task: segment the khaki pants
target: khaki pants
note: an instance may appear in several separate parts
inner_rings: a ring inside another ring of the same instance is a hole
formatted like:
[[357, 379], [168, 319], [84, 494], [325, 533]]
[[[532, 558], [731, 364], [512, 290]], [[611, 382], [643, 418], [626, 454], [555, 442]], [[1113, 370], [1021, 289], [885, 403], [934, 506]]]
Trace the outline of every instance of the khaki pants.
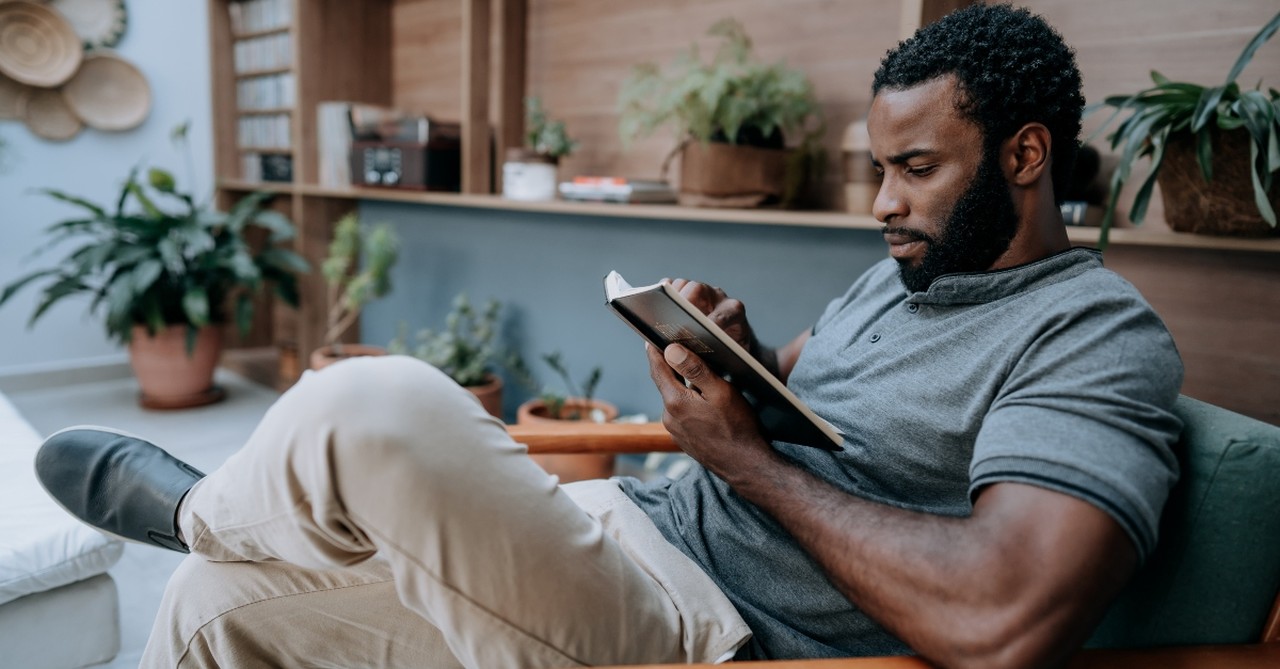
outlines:
[[306, 376], [271, 408], [244, 448], [193, 488], [182, 504], [178, 522], [193, 552], [170, 581], [142, 664], [147, 667], [548, 667], [661, 662], [707, 662], [728, 659], [750, 634], [729, 601], [694, 563], [666, 541], [647, 517], [609, 480], [559, 486], [537, 467], [475, 399], [434, 368], [406, 357], [357, 358]]

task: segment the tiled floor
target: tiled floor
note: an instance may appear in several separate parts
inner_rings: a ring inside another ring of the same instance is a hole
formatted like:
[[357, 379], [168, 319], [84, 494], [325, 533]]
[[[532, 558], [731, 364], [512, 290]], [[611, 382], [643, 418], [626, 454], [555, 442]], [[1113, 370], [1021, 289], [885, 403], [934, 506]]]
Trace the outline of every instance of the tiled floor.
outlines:
[[[115, 427], [149, 439], [205, 472], [215, 469], [246, 440], [278, 393], [221, 369], [216, 380], [227, 392], [227, 400], [211, 406], [174, 412], [155, 412], [141, 409], [136, 402], [137, 384], [132, 378], [121, 379], [63, 387], [7, 393], [8, 397], [29, 422], [44, 435], [70, 425], [93, 424]], [[182, 558], [179, 554], [130, 543], [121, 560], [110, 571], [119, 589], [122, 627], [122, 648], [115, 661], [99, 667], [114, 669], [136, 668], [154, 621], [165, 583]]]

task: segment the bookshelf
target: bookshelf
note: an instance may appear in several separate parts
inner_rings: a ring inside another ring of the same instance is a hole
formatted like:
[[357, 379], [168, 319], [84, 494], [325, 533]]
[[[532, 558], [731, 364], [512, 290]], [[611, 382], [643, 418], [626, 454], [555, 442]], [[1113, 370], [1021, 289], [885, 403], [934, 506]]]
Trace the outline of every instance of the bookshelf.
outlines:
[[[553, 113], [564, 118], [585, 148], [562, 165], [566, 173], [652, 176], [670, 146], [668, 137], [641, 142], [624, 151], [617, 139], [614, 101], [620, 80], [632, 65], [649, 59], [665, 65], [720, 16], [732, 14], [746, 22], [763, 59], [785, 61], [811, 74], [827, 114], [829, 147], [837, 152], [842, 128], [864, 112], [869, 99], [868, 81], [885, 49], [920, 26], [969, 0], [900, 0], [895, 4], [864, 0], [834, 5], [824, 0], [792, 0], [782, 10], [774, 0], [743, 0], [685, 3], [678, 0], [629, 0], [609, 3], [582, 0], [280, 0], [287, 21], [265, 26], [232, 25], [233, 6], [251, 4], [234, 0], [208, 0], [218, 205], [227, 207], [254, 189], [278, 193], [274, 205], [298, 225], [297, 250], [317, 265], [325, 253], [334, 222], [366, 200], [594, 216], [606, 220], [618, 216], [731, 223], [870, 229], [879, 228], [871, 218], [838, 212], [720, 211], [669, 206], [619, 207], [578, 203], [512, 203], [495, 196], [495, 157], [521, 142], [525, 90], [540, 96]], [[316, 104], [336, 99], [424, 111], [463, 124], [463, 194], [319, 187]], [[1125, 35], [1080, 38], [1099, 21], [1070, 3], [1030, 0], [1026, 3], [1061, 27], [1069, 40], [1079, 41], [1086, 82], [1103, 81], [1103, 94], [1129, 88], [1125, 73], [1105, 62], [1112, 47], [1133, 49]], [[317, 272], [302, 280], [302, 309], [282, 310], [258, 339], [302, 359], [321, 342], [326, 291]], [[1157, 224], [1113, 233], [1113, 248], [1183, 248], [1204, 251], [1280, 253], [1280, 240], [1242, 240], [1184, 235], [1161, 230]], [[293, 77], [293, 98], [244, 106], [237, 97], [239, 85], [282, 75]], [[265, 156], [288, 156], [292, 167], [292, 182], [260, 182], [246, 165]], [[272, 143], [240, 142], [240, 124], [252, 125], [263, 119], [288, 126]], [[237, 62], [237, 52], [270, 51], [284, 41], [290, 46], [279, 62]], [[1173, 38], [1151, 61], [1192, 50], [1191, 45], [1166, 25]], [[1095, 229], [1071, 229], [1076, 244], [1095, 243]], [[1249, 11], [1263, 13], [1265, 0], [1248, 0]], [[1219, 78], [1217, 65], [1205, 64], [1206, 78]], [[832, 186], [839, 188], [839, 169], [833, 169]], [[1227, 63], [1238, 46], [1226, 45]]]

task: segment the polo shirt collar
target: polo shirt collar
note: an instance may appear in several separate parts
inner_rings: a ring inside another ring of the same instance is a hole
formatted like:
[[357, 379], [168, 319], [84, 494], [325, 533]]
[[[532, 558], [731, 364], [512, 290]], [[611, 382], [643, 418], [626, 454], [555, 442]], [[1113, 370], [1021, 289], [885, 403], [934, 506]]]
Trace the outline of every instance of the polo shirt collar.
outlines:
[[906, 298], [909, 303], [942, 305], [981, 304], [995, 301], [1022, 292], [1057, 283], [1102, 266], [1101, 252], [1096, 249], [1081, 247], [1075, 247], [1024, 265], [986, 272], [946, 274], [936, 278], [927, 290], [911, 294]]

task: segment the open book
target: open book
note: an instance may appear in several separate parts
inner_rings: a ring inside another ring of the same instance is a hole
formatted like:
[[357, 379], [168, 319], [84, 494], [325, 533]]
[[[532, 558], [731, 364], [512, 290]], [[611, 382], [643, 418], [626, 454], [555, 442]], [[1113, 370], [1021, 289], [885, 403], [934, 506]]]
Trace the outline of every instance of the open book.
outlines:
[[711, 369], [734, 385], [755, 408], [767, 437], [774, 440], [838, 451], [843, 445], [843, 435], [806, 406], [757, 360], [669, 284], [663, 283], [633, 288], [615, 271], [604, 277], [606, 304], [645, 339], [660, 349], [677, 342], [700, 357]]

